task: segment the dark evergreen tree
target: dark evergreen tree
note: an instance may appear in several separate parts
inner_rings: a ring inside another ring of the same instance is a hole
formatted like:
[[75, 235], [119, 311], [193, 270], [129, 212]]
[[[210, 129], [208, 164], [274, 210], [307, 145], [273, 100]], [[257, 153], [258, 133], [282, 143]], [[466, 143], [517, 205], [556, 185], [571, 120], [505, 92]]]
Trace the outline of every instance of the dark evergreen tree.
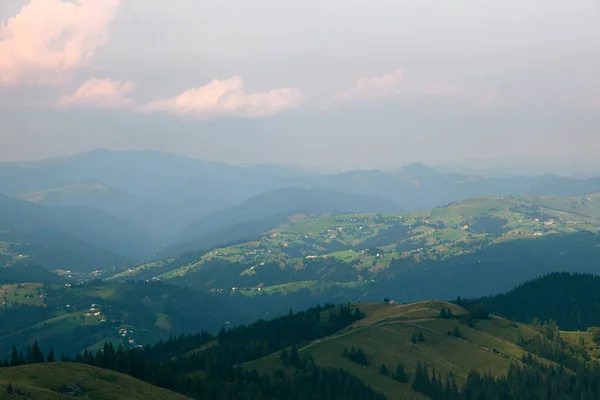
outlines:
[[35, 364], [36, 363], [43, 363], [44, 361], [44, 356], [41, 350], [40, 349], [37, 341], [35, 341], [31, 350], [31, 363]]
[[299, 355], [298, 350], [295, 345], [291, 347], [289, 361], [290, 365], [300, 368], [301, 366], [301, 361]]
[[381, 375], [385, 375], [385, 376], [389, 375], [389, 372], [386, 366], [384, 365], [386, 364], [382, 364], [380, 368], [379, 372]]
[[404, 365], [398, 363], [395, 373], [393, 374], [393, 378], [399, 382], [404, 383], [408, 382], [408, 377], [405, 371], [405, 369]]
[[22, 364], [16, 346], [13, 345], [11, 355], [11, 359], [10, 366], [15, 367], [13, 366], [18, 366]]
[[281, 352], [280, 357], [279, 357], [283, 364], [284, 365], [286, 366], [290, 364], [290, 355], [285, 347]]
[[411, 340], [412, 343], [416, 344], [418, 341], [417, 336], [413, 331], [413, 333], [410, 340]]
[[455, 326], [453, 330], [452, 335], [453, 336], [457, 338], [462, 338], [463, 336], [458, 327], [459, 326]]

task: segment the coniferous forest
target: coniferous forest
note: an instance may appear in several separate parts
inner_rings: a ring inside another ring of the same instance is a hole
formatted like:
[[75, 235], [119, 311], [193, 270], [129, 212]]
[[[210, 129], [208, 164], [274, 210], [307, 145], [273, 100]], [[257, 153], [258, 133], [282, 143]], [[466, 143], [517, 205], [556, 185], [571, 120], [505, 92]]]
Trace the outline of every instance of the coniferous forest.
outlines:
[[543, 321], [554, 319], [563, 330], [585, 330], [590, 327], [600, 325], [600, 276], [591, 274], [556, 272], [528, 281], [508, 292], [492, 296], [475, 299], [464, 299], [457, 301], [461, 305], [468, 308], [472, 308], [477, 305], [484, 305], [493, 314], [505, 317], [511, 320], [531, 324], [536, 319]]

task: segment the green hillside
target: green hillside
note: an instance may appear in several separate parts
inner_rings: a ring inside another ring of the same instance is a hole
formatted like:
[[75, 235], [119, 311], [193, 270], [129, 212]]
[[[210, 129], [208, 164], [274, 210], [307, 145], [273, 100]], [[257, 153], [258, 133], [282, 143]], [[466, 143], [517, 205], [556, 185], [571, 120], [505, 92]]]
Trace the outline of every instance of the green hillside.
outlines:
[[[274, 292], [289, 292], [291, 283], [296, 282], [295, 289], [322, 290], [334, 284], [370, 293], [370, 283], [426, 270], [432, 263], [453, 260], [463, 260], [476, 253], [493, 251], [498, 246], [517, 246], [550, 242], [555, 238], [572, 237], [587, 233], [597, 234], [600, 227], [600, 193], [579, 198], [491, 197], [474, 198], [427, 211], [392, 214], [310, 215], [302, 214], [291, 215], [277, 228], [263, 233], [251, 241], [200, 253], [143, 264], [117, 273], [111, 279], [153, 278], [178, 284], [194, 285], [205, 290], [237, 291], [249, 295], [254, 295], [261, 291]], [[442, 297], [441, 293], [432, 293], [436, 297]]]
[[[95, 384], [119, 383], [135, 392], [131, 395], [116, 391], [117, 395], [135, 397], [141, 390], [134, 384], [128, 385], [117, 372], [125, 373], [151, 384], [192, 397], [218, 400], [265, 399], [281, 400], [332, 399], [443, 399], [582, 398], [582, 394], [597, 395], [600, 381], [600, 344], [593, 332], [564, 332], [552, 321], [527, 325], [490, 315], [483, 306], [462, 307], [444, 301], [426, 301], [409, 304], [397, 304], [394, 300], [381, 303], [365, 303], [337, 306], [327, 305], [269, 320], [259, 320], [249, 325], [223, 329], [216, 336], [206, 333], [176, 336], [143, 349], [117, 349], [111, 342], [94, 351], [86, 351], [76, 357], [73, 364], [37, 364], [18, 367], [13, 365], [42, 362], [44, 355], [28, 349], [26, 357], [13, 352], [8, 358], [13, 366], [0, 368], [0, 385], [11, 383], [12, 387], [33, 385], [47, 394], [63, 383], [75, 384], [90, 393], [100, 389]], [[85, 369], [85, 379], [78, 379], [79, 368]], [[73, 368], [68, 379], [61, 374], [68, 368]], [[81, 364], [104, 368], [115, 372], [101, 371]], [[23, 378], [17, 371], [28, 371]]]
[[[162, 385], [178, 392], [213, 399], [283, 399], [332, 398], [381, 399], [379, 392], [389, 399], [461, 398], [469, 400], [468, 391], [494, 384], [490, 379], [503, 379], [517, 368], [524, 374], [573, 374], [572, 385], [593, 385], [590, 381], [577, 383], [574, 373], [585, 367], [595, 374], [600, 348], [588, 332], [564, 332], [551, 322], [533, 326], [521, 324], [487, 314], [483, 308], [474, 307], [468, 310], [447, 302], [427, 301], [410, 304], [390, 303], [362, 303], [347, 307], [333, 307], [315, 308], [269, 321], [258, 321], [250, 325], [223, 330], [215, 338], [207, 334], [174, 338], [130, 357], [138, 358], [133, 365], [114, 368], [135, 368], [135, 373], [150, 383]], [[418, 383], [423, 370], [435, 374], [437, 382], [456, 386], [456, 394], [461, 391], [463, 396], [453, 397], [443, 389], [437, 395], [427, 394]], [[93, 364], [110, 362], [114, 356], [112, 347], [104, 347], [104, 353], [82, 355], [79, 361]], [[510, 385], [528, 397], [534, 387], [511, 380]], [[192, 381], [173, 381], [172, 376], [188, 376]], [[474, 373], [487, 377], [482, 381], [473, 381]]]
[[[459, 388], [466, 382], [469, 372], [474, 369], [497, 376], [505, 375], [511, 362], [518, 362], [529, 353], [518, 345], [519, 338], [530, 338], [540, 334], [527, 325], [517, 324], [498, 317], [478, 321], [471, 328], [457, 317], [466, 316], [469, 311], [448, 303], [437, 301], [426, 301], [407, 305], [374, 303], [357, 305], [368, 316], [337, 333], [299, 346], [299, 353], [311, 356], [318, 365], [345, 369], [375, 389], [385, 394], [389, 399], [404, 398], [424, 398], [411, 388], [411, 379], [406, 383], [401, 383], [380, 373], [382, 363], [392, 373], [398, 365], [403, 365], [408, 377], [414, 377], [418, 361], [435, 367], [437, 372], [444, 377], [450, 374], [455, 377]], [[268, 373], [284, 367], [278, 356], [274, 356], [248, 363], [247, 367]], [[368, 366], [360, 365], [343, 356], [344, 349], [361, 348], [367, 356]], [[443, 319], [439, 317], [442, 308], [450, 309], [457, 318]], [[423, 333], [424, 342], [411, 343], [412, 334]], [[454, 336], [455, 331], [459, 333], [460, 337]]]
[[[28, 365], [6, 368], [0, 368], [0, 399], [9, 399], [29, 398], [39, 400], [55, 400], [70, 398], [77, 398], [95, 400], [147, 399], [164, 400], [183, 400], [187, 397], [154, 386], [114, 371], [109, 371], [81, 364], [67, 363], [47, 363], [45, 364]], [[9, 382], [13, 389], [13, 395], [6, 392]], [[73, 395], [68, 395], [69, 391], [75, 391]], [[24, 394], [19, 396], [18, 392]]]
[[96, 349], [107, 341], [127, 348], [152, 344], [173, 334], [204, 331], [217, 331], [228, 319], [238, 324], [248, 322], [248, 318], [257, 318], [250, 310], [245, 317], [230, 303], [210, 294], [157, 283], [133, 282], [126, 283], [93, 281], [86, 284], [61, 286], [47, 285], [39, 283], [26, 283], [0, 285], [0, 359], [7, 355], [13, 343], [23, 349], [37, 340], [43, 348], [52, 348], [59, 354], [73, 355], [86, 349]]

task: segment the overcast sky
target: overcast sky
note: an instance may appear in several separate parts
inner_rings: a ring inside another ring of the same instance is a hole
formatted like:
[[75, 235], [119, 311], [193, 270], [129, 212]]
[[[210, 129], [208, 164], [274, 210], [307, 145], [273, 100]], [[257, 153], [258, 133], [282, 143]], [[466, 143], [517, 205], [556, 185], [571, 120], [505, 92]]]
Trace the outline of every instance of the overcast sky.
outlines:
[[0, 0], [0, 160], [36, 159], [95, 149], [153, 149], [237, 164], [270, 163], [364, 167], [402, 164], [414, 161], [436, 163], [480, 160], [585, 163], [600, 166], [600, 8], [599, 0], [371, 0], [367, 1], [343, 0]]

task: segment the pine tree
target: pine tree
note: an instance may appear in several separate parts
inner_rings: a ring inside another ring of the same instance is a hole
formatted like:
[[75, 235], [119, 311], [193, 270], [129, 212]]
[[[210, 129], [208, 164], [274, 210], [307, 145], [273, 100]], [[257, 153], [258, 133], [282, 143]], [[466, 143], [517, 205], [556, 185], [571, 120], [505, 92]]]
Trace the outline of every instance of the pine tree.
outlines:
[[410, 340], [411, 340], [412, 343], [417, 343], [418, 339], [417, 341], [417, 337], [414, 332], [413, 333]]
[[452, 335], [457, 338], [462, 338], [462, 334], [457, 326], [455, 326], [453, 331]]
[[13, 345], [12, 349], [10, 366], [14, 367], [15, 366], [21, 365], [19, 355], [17, 351], [16, 346]]
[[424, 342], [425, 340], [424, 336], [421, 331], [420, 333], [419, 331], [417, 339], [420, 342]]
[[50, 349], [50, 350], [47, 355], [46, 360], [48, 363], [52, 363], [55, 362], [55, 357], [53, 349]]
[[298, 351], [295, 345], [291, 349], [290, 353], [290, 357], [289, 362], [291, 365], [299, 368], [301, 366], [301, 362]]
[[44, 357], [42, 352], [40, 349], [37, 341], [35, 341], [32, 348], [31, 353], [31, 363], [43, 363], [44, 361]]
[[447, 313], [445, 308], [442, 308], [440, 312], [439, 317], [443, 319], [447, 318]]
[[290, 356], [286, 348], [284, 348], [281, 353], [280, 355], [280, 359], [285, 366], [289, 365], [290, 363]]
[[387, 376], [389, 373], [387, 367], [386, 368], [385, 364], [382, 364], [379, 371], [380, 374], [383, 375]]
[[13, 394], [13, 388], [11, 383], [10, 380], [7, 386], [6, 391], [9, 394]]
[[408, 378], [405, 371], [404, 366], [405, 365], [398, 364], [395, 372], [393, 376], [395, 380], [399, 382], [404, 383], [408, 382]]
[[33, 362], [33, 354], [32, 350], [30, 346], [28, 346], [26, 351], [26, 355], [25, 362], [27, 364], [32, 364]]

